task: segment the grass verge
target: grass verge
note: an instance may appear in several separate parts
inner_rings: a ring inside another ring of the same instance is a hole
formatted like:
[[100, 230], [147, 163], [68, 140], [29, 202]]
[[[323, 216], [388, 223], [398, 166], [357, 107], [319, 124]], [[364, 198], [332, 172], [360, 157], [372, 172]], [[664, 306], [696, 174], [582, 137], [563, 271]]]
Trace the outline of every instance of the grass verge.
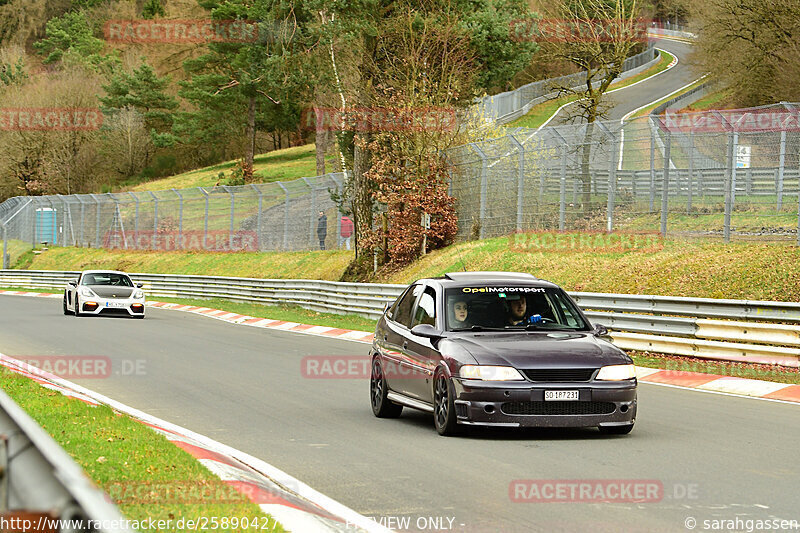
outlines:
[[[75, 459], [91, 479], [115, 500], [123, 514], [132, 521], [171, 520], [171, 527], [161, 530], [184, 531], [176, 527], [179, 519], [246, 517], [261, 524], [268, 524], [269, 531], [284, 531], [283, 527], [261, 512], [260, 508], [215, 476], [190, 455], [146, 426], [105, 406], [94, 407], [40, 386], [27, 378], [0, 367], [0, 381], [4, 390]], [[146, 532], [147, 526], [138, 528]], [[227, 531], [235, 528], [218, 528]]]
[[35, 256], [29, 270], [67, 270], [110, 269], [133, 272], [187, 274], [282, 279], [302, 278], [307, 279], [338, 280], [353, 257], [353, 251], [332, 250], [303, 252], [244, 252], [226, 253], [222, 252], [180, 251], [111, 250], [68, 247], [52, 247]]
[[700, 99], [685, 108], [680, 110], [679, 113], [684, 113], [704, 111], [729, 107], [727, 104], [733, 93], [731, 89], [721, 89], [709, 93]]

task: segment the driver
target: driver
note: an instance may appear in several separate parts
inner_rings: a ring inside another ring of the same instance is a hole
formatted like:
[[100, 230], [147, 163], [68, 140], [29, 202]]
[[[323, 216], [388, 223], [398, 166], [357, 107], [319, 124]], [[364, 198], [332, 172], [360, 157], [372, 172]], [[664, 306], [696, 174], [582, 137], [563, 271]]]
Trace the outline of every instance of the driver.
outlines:
[[530, 316], [526, 316], [527, 310], [527, 298], [521, 294], [507, 294], [506, 298], [508, 306], [508, 317], [507, 321], [508, 325], [520, 325], [535, 324], [542, 321], [542, 317], [537, 314]]
[[520, 325], [525, 324], [525, 317], [527, 306], [526, 298], [518, 294], [510, 294], [506, 297], [508, 304], [508, 311], [509, 315], [507, 321], [509, 325]]

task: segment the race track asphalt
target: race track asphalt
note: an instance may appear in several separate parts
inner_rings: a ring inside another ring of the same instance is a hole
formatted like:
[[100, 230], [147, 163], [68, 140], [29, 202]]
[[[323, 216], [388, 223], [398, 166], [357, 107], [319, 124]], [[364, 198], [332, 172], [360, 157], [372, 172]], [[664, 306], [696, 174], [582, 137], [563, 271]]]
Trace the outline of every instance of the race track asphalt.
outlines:
[[[210, 437], [262, 459], [304, 481], [316, 489], [369, 517], [409, 517], [411, 529], [426, 525], [419, 517], [453, 518], [452, 531], [688, 531], [683, 524], [690, 516], [699, 522], [695, 530], [702, 531], [704, 519], [800, 519], [797, 498], [800, 462], [796, 459], [800, 430], [800, 406], [644, 384], [640, 385], [638, 421], [631, 435], [605, 438], [595, 430], [476, 430], [456, 439], [437, 436], [430, 415], [407, 411], [397, 420], [375, 419], [370, 411], [367, 379], [310, 379], [303, 376], [301, 361], [306, 356], [367, 355], [368, 345], [348, 341], [235, 325], [186, 313], [149, 309], [146, 320], [63, 316], [60, 300], [8, 296], [0, 297], [0, 353], [23, 359], [41, 356], [107, 356], [112, 364], [110, 375], [73, 381], [128, 405]], [[514, 503], [508, 489], [514, 480], [651, 480], [663, 486], [663, 500], [649, 503]], [[123, 375], [138, 365], [140, 375]]]
[[[690, 68], [690, 60], [691, 44], [668, 39], [657, 39], [656, 47], [665, 50], [678, 58], [678, 64], [673, 68], [645, 81], [606, 95], [607, 113], [601, 120], [620, 120], [628, 113], [644, 105], [654, 102], [697, 79], [699, 75]], [[565, 107], [548, 125], [557, 125], [571, 123], [570, 113], [575, 111], [574, 105]]]

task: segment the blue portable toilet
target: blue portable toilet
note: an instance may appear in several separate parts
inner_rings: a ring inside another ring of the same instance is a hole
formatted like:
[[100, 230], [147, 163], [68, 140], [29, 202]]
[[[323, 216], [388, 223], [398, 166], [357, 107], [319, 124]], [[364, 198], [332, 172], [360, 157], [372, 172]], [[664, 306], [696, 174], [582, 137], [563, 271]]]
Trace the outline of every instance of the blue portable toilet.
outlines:
[[36, 242], [39, 243], [46, 242], [51, 244], [56, 243], [57, 238], [56, 215], [55, 209], [51, 208], [36, 208]]

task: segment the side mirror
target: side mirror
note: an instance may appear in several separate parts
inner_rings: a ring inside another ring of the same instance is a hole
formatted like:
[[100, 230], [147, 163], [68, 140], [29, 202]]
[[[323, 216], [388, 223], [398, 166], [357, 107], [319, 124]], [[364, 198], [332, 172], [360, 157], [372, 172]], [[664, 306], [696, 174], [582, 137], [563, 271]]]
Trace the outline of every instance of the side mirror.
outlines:
[[418, 336], [433, 339], [438, 339], [444, 337], [444, 332], [435, 328], [435, 327], [428, 324], [418, 324], [411, 329], [411, 333]]
[[77, 280], [70, 280], [66, 283], [69, 283], [67, 284], [74, 287], [77, 286]]
[[608, 330], [606, 326], [600, 324], [596, 324], [595, 327], [594, 332], [593, 332], [595, 336], [608, 336]]
[[391, 302], [386, 302], [383, 307], [383, 311], [382, 314], [386, 314], [391, 304]]
[[135, 283], [135, 285], [137, 288], [142, 288], [144, 284], [142, 283], [144, 282], [139, 282]]

